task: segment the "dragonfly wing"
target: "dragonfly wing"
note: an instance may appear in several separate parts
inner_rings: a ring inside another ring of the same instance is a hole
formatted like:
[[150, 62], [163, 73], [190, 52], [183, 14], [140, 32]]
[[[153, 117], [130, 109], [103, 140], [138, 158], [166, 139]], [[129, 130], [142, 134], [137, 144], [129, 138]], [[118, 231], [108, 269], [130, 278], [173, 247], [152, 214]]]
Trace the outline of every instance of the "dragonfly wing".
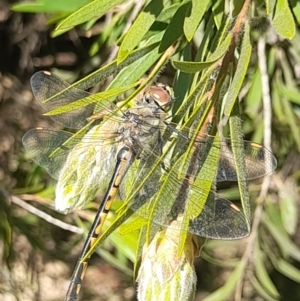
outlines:
[[113, 123], [107, 123], [105, 128], [101, 125], [95, 126], [88, 131], [85, 135], [80, 137], [64, 131], [58, 131], [50, 129], [40, 128], [33, 129], [29, 131], [24, 135], [22, 140], [26, 151], [29, 157], [39, 165], [46, 169], [51, 176], [58, 180], [56, 188], [56, 208], [60, 211], [67, 212], [84, 207], [86, 203], [93, 199], [98, 189], [105, 189], [109, 181], [115, 162], [118, 143], [110, 143], [119, 136], [115, 129], [117, 125]]
[[51, 156], [51, 153], [56, 149], [60, 147], [67, 140], [72, 136], [72, 134], [64, 131], [57, 131], [49, 129], [41, 128], [30, 129], [22, 138], [22, 142], [29, 158], [42, 167], [46, 169], [53, 178], [58, 179], [59, 174], [61, 169], [65, 162], [69, 152], [69, 150], [65, 150], [60, 156]]
[[[243, 141], [242, 145], [233, 142], [229, 139], [225, 139], [220, 142], [220, 157], [218, 166], [217, 177], [217, 181], [237, 181], [238, 179], [236, 168], [236, 160], [233, 154], [233, 146], [244, 149], [245, 161], [246, 173], [245, 175], [247, 180], [255, 179], [266, 175], [270, 173], [276, 169], [277, 163], [276, 159], [272, 152], [267, 149], [259, 144], [248, 141]], [[241, 157], [240, 160], [244, 160]]]
[[[248, 236], [250, 231], [250, 224], [245, 215], [238, 207], [228, 200], [217, 196], [213, 191], [207, 192], [194, 185], [173, 178], [160, 185], [159, 192], [137, 209], [136, 213], [146, 219], [156, 224], [167, 227], [174, 227], [178, 225], [177, 231], [189, 232], [200, 236], [217, 239], [237, 239]], [[184, 220], [188, 223], [173, 223], [178, 219]], [[205, 195], [207, 200], [203, 201]]]
[[[194, 173], [187, 165], [181, 164], [183, 160], [178, 160], [174, 166], [168, 169], [168, 173], [162, 168], [162, 164], [157, 159], [156, 164], [156, 168], [149, 168], [150, 175], [136, 173], [139, 180], [131, 180], [132, 187], [141, 187], [135, 190], [132, 188], [129, 193], [130, 206], [140, 216], [149, 221], [148, 225], [156, 224], [168, 227], [175, 225], [174, 221], [180, 218], [185, 222], [177, 223], [179, 231], [190, 232], [197, 235], [211, 238], [226, 239], [235, 239], [247, 236], [249, 234], [250, 224], [243, 212], [236, 206], [228, 200], [219, 197], [211, 190], [211, 184], [203, 175], [196, 177], [194, 181]], [[190, 159], [190, 163], [193, 163], [193, 169], [198, 169], [198, 164]], [[156, 187], [156, 190], [151, 188]], [[137, 179], [133, 177], [130, 179]]]
[[[218, 158], [216, 158], [218, 162], [218, 167], [216, 173], [216, 179], [218, 182], [225, 181], [237, 181], [243, 179], [239, 179], [236, 170], [236, 160], [245, 160], [245, 180], [249, 180], [258, 178], [270, 173], [276, 169], [277, 163], [276, 159], [272, 152], [259, 144], [248, 141], [243, 141], [242, 143], [236, 142], [226, 138], [218, 138], [211, 136], [204, 136], [203, 138], [197, 139], [194, 143], [194, 148], [197, 148], [198, 155], [195, 159], [193, 151], [186, 158], [186, 164], [190, 164], [191, 160], [196, 160], [200, 166], [199, 171], [204, 163], [209, 153], [213, 157], [212, 153], [218, 154]], [[233, 152], [234, 147], [243, 151], [245, 159], [241, 158], [235, 159]], [[180, 146], [184, 145], [184, 139], [180, 136]], [[187, 143], [184, 147], [188, 147]], [[188, 141], [187, 136], [185, 140]]]
[[214, 193], [211, 192], [211, 194], [207, 200], [203, 209], [199, 216], [195, 217], [191, 215], [190, 218], [189, 231], [200, 236], [216, 239], [237, 239], [242, 238], [248, 236], [250, 232], [249, 221], [247, 221], [245, 214], [243, 214], [239, 208], [227, 199], [216, 197]]
[[[40, 71], [31, 76], [31, 84], [32, 90], [37, 100], [42, 106], [46, 111], [50, 111], [71, 103], [77, 100], [88, 97], [93, 97], [87, 92], [79, 89], [75, 87], [71, 87], [71, 85], [65, 82], [58, 77], [54, 75], [49, 72], [44, 71]], [[53, 120], [67, 128], [79, 129], [87, 124], [87, 117], [91, 116], [93, 112], [94, 104], [90, 104], [82, 108], [76, 109], [69, 112], [50, 116]]]

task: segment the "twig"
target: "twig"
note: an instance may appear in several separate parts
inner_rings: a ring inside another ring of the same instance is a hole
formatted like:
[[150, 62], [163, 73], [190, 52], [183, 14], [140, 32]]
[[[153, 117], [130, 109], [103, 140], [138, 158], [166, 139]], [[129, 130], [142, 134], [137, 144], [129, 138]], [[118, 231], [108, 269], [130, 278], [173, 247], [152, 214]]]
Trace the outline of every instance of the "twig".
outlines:
[[83, 229], [80, 228], [66, 223], [54, 218], [50, 215], [38, 209], [19, 198], [15, 196], [11, 196], [11, 199], [13, 203], [34, 214], [43, 219], [49, 223], [50, 223], [65, 230], [76, 233], [81, 234], [84, 232]]

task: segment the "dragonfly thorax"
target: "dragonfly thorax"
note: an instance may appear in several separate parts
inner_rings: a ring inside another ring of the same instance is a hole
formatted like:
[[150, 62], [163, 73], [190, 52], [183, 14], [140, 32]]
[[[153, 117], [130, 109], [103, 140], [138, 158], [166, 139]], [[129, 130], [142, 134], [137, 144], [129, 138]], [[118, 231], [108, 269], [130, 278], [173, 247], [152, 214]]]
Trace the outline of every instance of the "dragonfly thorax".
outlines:
[[157, 86], [152, 86], [145, 90], [141, 97], [138, 98], [134, 106], [123, 113], [123, 120], [118, 130], [119, 135], [118, 140], [124, 145], [131, 147], [137, 151], [147, 145], [151, 148], [152, 141], [157, 141], [158, 135], [160, 135], [160, 131], [164, 126], [164, 122], [166, 117], [167, 111], [171, 108], [171, 104], [173, 99], [172, 94], [172, 90], [164, 85], [160, 84]]
[[123, 117], [123, 121], [121, 125], [118, 130], [119, 137], [117, 138], [121, 145], [125, 145], [134, 149], [138, 152], [138, 149], [141, 149], [143, 144], [146, 143], [148, 145], [153, 136], [154, 133], [159, 131], [162, 125], [163, 119], [161, 114], [157, 115], [154, 115], [151, 107], [144, 107], [142, 108], [133, 108], [124, 113]]

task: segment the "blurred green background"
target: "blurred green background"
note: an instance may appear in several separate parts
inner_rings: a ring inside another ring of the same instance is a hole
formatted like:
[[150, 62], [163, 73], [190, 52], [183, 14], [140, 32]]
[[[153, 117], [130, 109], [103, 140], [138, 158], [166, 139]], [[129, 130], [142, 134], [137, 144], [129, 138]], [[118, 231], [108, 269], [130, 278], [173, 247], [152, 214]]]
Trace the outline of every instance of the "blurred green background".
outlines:
[[[175, 58], [187, 61], [197, 59], [204, 62], [207, 57], [203, 53], [212, 52], [210, 46], [215, 37], [221, 39], [226, 33], [226, 20], [230, 20], [229, 29], [240, 14], [243, 1], [204, 1], [206, 7], [203, 11], [201, 18], [194, 32], [184, 32], [186, 37], [191, 35], [191, 44], [182, 38], [181, 12], [191, 2], [169, 1], [152, 1], [147, 8], [154, 11], [153, 23], [144, 35], [140, 31], [140, 41], [132, 41], [123, 37], [144, 7], [143, 1], [110, 1], [117, 6], [113, 9], [104, 6], [107, 1], [95, 1], [94, 9], [81, 10], [90, 0], [53, 2], [44, 0], [30, 3], [1, 0], [0, 5], [0, 241], [0, 300], [63, 300], [71, 274], [84, 240], [84, 236], [94, 216], [97, 205], [94, 201], [86, 210], [78, 211], [65, 216], [54, 211], [53, 206], [55, 183], [44, 170], [27, 159], [21, 141], [22, 134], [36, 126], [59, 128], [50, 118], [42, 115], [43, 111], [33, 97], [29, 81], [32, 74], [39, 70], [50, 70], [67, 81], [74, 82], [109, 64], [118, 57], [120, 63], [132, 50], [130, 46], [143, 46], [143, 41], [168, 30], [170, 39], [166, 44], [178, 43]], [[257, 226], [253, 237], [235, 241], [208, 241], [195, 263], [198, 280], [196, 300], [262, 300], [300, 300], [300, 246], [299, 201], [300, 133], [299, 129], [300, 81], [300, 1], [253, 1], [246, 15], [249, 22], [252, 48], [250, 62], [239, 95], [244, 138], [261, 144], [266, 133], [263, 97], [266, 90], [262, 81], [264, 74], [258, 61], [262, 52], [258, 45], [263, 45], [271, 100], [271, 123], [269, 127], [272, 149], [278, 161], [278, 167], [270, 179], [267, 191], [262, 195], [262, 180], [250, 181], [249, 186], [252, 209]], [[98, 256], [93, 256], [82, 289], [81, 300], [136, 300], [132, 268], [135, 256], [137, 233], [122, 235], [115, 232], [97, 250]], [[192, 90], [193, 86], [191, 77], [167, 63], [157, 75], [160, 81], [174, 86], [178, 102], [184, 98], [189, 88], [179, 89], [184, 83]], [[238, 200], [240, 195], [236, 184], [228, 188], [219, 186], [222, 195], [231, 200]], [[91, 92], [102, 90], [114, 79], [108, 71], [104, 81], [94, 87]], [[65, 22], [58, 31], [53, 29], [61, 22]], [[239, 58], [241, 45], [238, 45], [235, 54]], [[118, 54], [117, 39], [123, 46]], [[113, 221], [114, 215], [110, 214], [107, 225]], [[139, 32], [135, 29], [130, 34], [137, 36]], [[159, 4], [165, 13], [159, 15]]]

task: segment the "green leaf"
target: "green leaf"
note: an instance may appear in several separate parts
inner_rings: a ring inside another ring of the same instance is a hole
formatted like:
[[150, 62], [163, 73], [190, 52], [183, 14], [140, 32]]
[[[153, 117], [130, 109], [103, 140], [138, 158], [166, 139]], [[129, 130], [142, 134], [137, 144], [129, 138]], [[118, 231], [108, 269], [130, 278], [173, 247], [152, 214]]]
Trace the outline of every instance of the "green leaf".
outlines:
[[173, 60], [172, 63], [174, 67], [183, 72], [190, 73], [194, 73], [199, 72], [211, 66], [222, 57], [224, 56], [224, 55], [227, 51], [231, 41], [231, 36], [227, 36], [226, 38], [216, 50], [213, 54], [211, 54], [208, 61], [204, 62], [179, 61]]
[[124, 85], [128, 85], [138, 80], [150, 69], [160, 56], [160, 54], [158, 51], [158, 46], [147, 53], [142, 57], [141, 57], [134, 62], [122, 69], [115, 78], [110, 85], [110, 88], [115, 87], [123, 86]]
[[297, 0], [289, 0], [290, 5], [292, 8], [293, 12], [298, 24], [300, 24], [300, 2]]
[[186, 13], [187, 10], [189, 6], [188, 3], [183, 3], [180, 7], [176, 12], [166, 30], [164, 34], [159, 47], [159, 52], [163, 52], [171, 46], [176, 40], [180, 38], [180, 37], [183, 33], [183, 26]]
[[284, 38], [288, 39], [292, 39], [295, 35], [296, 29], [295, 24], [292, 13], [290, 9], [289, 4], [287, 0], [277, 0], [273, 11], [273, 15], [271, 19], [271, 21], [272, 25], [277, 33]]
[[164, 22], [173, 17], [175, 13], [179, 8], [181, 5], [179, 3], [175, 3], [177, 4], [174, 4], [164, 8], [157, 18], [156, 21], [159, 22]]
[[121, 235], [125, 235], [133, 232], [139, 230], [146, 225], [147, 225], [148, 221], [145, 219], [137, 215], [134, 215], [130, 222], [122, 224], [119, 229], [119, 231]]
[[[187, 87], [189, 87], [191, 82], [191, 76], [188, 74], [180, 71], [176, 72], [176, 77], [174, 78], [174, 82], [173, 87], [174, 95], [176, 95], [176, 100], [173, 106], [172, 112], [176, 112], [189, 92], [188, 89], [182, 89], [182, 86]], [[187, 61], [191, 60], [191, 44], [188, 44], [183, 50], [181, 56], [182, 61]], [[172, 115], [175, 116], [175, 114]]]
[[283, 225], [288, 234], [293, 235], [295, 234], [297, 227], [298, 222], [298, 218], [297, 199], [298, 199], [297, 188], [296, 184], [291, 179], [287, 179], [283, 184], [278, 187], [279, 189], [279, 206]]
[[279, 297], [275, 299], [271, 296], [269, 294], [261, 284], [254, 276], [250, 275], [249, 280], [250, 278], [250, 281], [253, 286], [253, 287], [258, 294], [262, 297], [264, 301], [276, 301], [280, 300]]
[[91, 19], [96, 17], [99, 18], [103, 15], [110, 9], [117, 5], [122, 3], [125, 0], [94, 0], [81, 8], [69, 16], [61, 22], [60, 22], [56, 28], [56, 30], [59, 30], [67, 28], [71, 28], [77, 25], [91, 20]]
[[278, 258], [272, 254], [269, 254], [271, 260], [276, 270], [287, 277], [294, 281], [298, 283], [300, 283], [300, 270], [287, 261], [280, 257]]
[[274, 224], [266, 214], [264, 214], [262, 220], [264, 224], [278, 245], [281, 251], [284, 255], [285, 257], [289, 256], [300, 262], [300, 250], [298, 246], [294, 244], [282, 228]]
[[245, 153], [243, 148], [238, 146], [243, 145], [242, 126], [239, 111], [239, 104], [236, 102], [234, 106], [234, 115], [229, 118], [230, 132], [232, 144], [232, 149], [235, 161], [235, 164], [238, 181], [238, 185], [240, 194], [240, 198], [244, 214], [245, 214], [248, 228], [250, 234], [251, 227], [250, 223], [251, 219], [251, 215], [250, 200], [249, 191], [247, 183], [246, 166], [246, 160]]
[[[266, 256], [262, 250], [260, 249], [258, 241], [256, 239], [255, 244], [255, 255], [253, 256], [256, 275], [259, 281], [259, 285], [260, 287], [261, 293], [265, 292], [273, 298], [279, 299], [280, 295], [276, 287], [270, 278], [270, 277], [266, 268], [266, 263], [265, 258]], [[255, 281], [257, 281], [256, 279], [255, 277]]]
[[300, 105], [300, 91], [295, 87], [289, 86], [291, 87], [286, 87], [283, 83], [280, 91], [283, 97], [287, 98], [288, 99], [294, 103], [298, 105]]
[[246, 108], [246, 112], [249, 116], [249, 117], [253, 119], [257, 118], [258, 115], [262, 106], [262, 91], [261, 74], [259, 69], [257, 68], [252, 79], [251, 80], [251, 86], [247, 94], [246, 100], [247, 104]]
[[45, 0], [38, 0], [34, 2], [23, 2], [14, 4], [11, 8], [13, 11], [33, 13], [41, 12], [48, 13], [71, 13], [77, 10], [84, 5], [85, 5], [91, 1], [89, 0], [76, 0], [78, 1], [70, 0], [61, 1]]
[[242, 86], [248, 67], [250, 60], [252, 52], [252, 46], [250, 40], [250, 28], [248, 23], [246, 22], [243, 37], [242, 44], [240, 52], [240, 56], [237, 65], [236, 71], [234, 77], [228, 90], [226, 105], [224, 111], [224, 116], [229, 116], [233, 108], [235, 102]]
[[281, 124], [286, 124], [286, 117], [284, 111], [283, 105], [281, 99], [282, 97], [281, 92], [282, 88], [281, 90], [282, 83], [277, 73], [274, 78], [272, 82], [271, 97], [272, 95], [272, 104], [275, 115], [278, 119]]
[[[124, 67], [129, 65], [141, 58], [158, 46], [158, 42], [154, 39], [161, 40], [159, 35], [153, 39], [152, 43], [146, 46], [136, 50], [130, 55], [126, 61], [119, 65], [118, 66], [115, 60], [101, 68], [89, 74], [75, 83], [70, 86], [75, 87], [82, 90], [86, 90], [92, 87], [103, 80], [107, 77], [115, 74], [121, 71]], [[59, 93], [65, 92], [64, 90]]]
[[172, 63], [175, 68], [183, 72], [188, 73], [194, 73], [199, 72], [213, 65], [218, 59], [217, 60], [204, 62], [200, 62], [184, 61], [179, 61], [173, 60]]
[[287, 123], [288, 123], [291, 130], [292, 135], [296, 143], [299, 152], [300, 150], [300, 142], [299, 129], [297, 117], [295, 115], [293, 111], [293, 109], [289, 101], [284, 97], [280, 100], [282, 101], [282, 105], [284, 109], [285, 115], [285, 119]]
[[212, 2], [212, 11], [215, 23], [218, 29], [220, 29], [220, 25], [221, 26], [225, 11], [224, 7], [225, 5], [225, 0], [217, 0]]
[[[125, 274], [132, 277], [132, 269], [128, 267], [128, 262], [123, 262], [122, 258], [121, 260], [117, 257], [111, 253], [111, 250], [107, 250], [104, 248], [98, 248], [96, 251], [96, 253], [100, 256], [109, 264], [117, 269], [121, 271]], [[116, 247], [118, 254], [122, 254], [121, 245], [117, 244]], [[129, 254], [123, 254], [127, 256]], [[123, 244], [123, 246], [125, 245], [127, 244]]]
[[144, 35], [148, 32], [150, 28], [155, 21], [157, 17], [161, 12], [163, 8], [163, 4], [161, 0], [152, 0], [139, 15], [135, 21], [126, 34], [123, 40], [119, 50], [117, 60], [117, 64], [119, 64], [125, 60], [131, 52], [139, 43], [143, 39]]
[[61, 114], [84, 107], [90, 104], [100, 102], [103, 100], [105, 100], [116, 96], [122, 94], [127, 91], [131, 89], [137, 85], [137, 83], [124, 87], [115, 89], [110, 89], [106, 91], [94, 94], [71, 103], [60, 107], [50, 111], [44, 114], [46, 116], [50, 116], [54, 115]]
[[205, 0], [201, 1], [197, 0], [192, 0], [191, 7], [192, 5], [191, 10], [188, 10], [184, 22], [184, 33], [188, 41], [191, 41], [197, 29], [206, 10], [209, 2], [209, 0]]

